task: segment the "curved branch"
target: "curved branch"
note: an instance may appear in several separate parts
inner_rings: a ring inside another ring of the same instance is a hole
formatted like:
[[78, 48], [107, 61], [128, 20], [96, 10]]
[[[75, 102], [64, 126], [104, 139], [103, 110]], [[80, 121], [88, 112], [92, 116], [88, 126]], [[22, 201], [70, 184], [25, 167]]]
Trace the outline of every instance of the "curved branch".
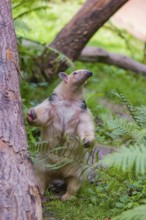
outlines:
[[89, 62], [100, 62], [108, 64], [117, 66], [122, 68], [128, 70], [132, 71], [136, 73], [142, 73], [145, 77], [146, 75], [146, 65], [143, 64], [138, 62], [127, 56], [114, 53], [108, 52], [105, 50], [101, 48], [91, 47], [93, 46], [86, 46], [81, 52], [80, 57], [79, 55], [79, 60]]

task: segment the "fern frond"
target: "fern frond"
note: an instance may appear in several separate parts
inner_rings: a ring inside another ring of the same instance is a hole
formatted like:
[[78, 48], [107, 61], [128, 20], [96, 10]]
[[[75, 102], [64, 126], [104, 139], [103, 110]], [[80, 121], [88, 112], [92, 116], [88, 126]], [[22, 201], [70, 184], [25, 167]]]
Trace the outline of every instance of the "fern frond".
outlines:
[[43, 10], [43, 11], [49, 9], [47, 8], [51, 8], [50, 7], [48, 3], [48, 1], [44, 0], [30, 0], [32, 1], [27, 0], [23, 1], [25, 0], [13, 0], [12, 2], [13, 16], [14, 20], [16, 20], [28, 15], [33, 12], [39, 12]]
[[16, 20], [28, 15], [29, 14], [32, 12], [36, 12], [42, 10], [46, 10], [47, 9], [46, 6], [37, 6], [39, 7], [35, 7], [31, 9], [29, 9], [24, 12], [23, 12], [17, 16], [14, 20]]
[[138, 145], [126, 147], [122, 147], [116, 152], [107, 156], [102, 160], [103, 164], [107, 165], [109, 167], [113, 167], [120, 171], [121, 170], [124, 172], [132, 172], [134, 171], [137, 176], [146, 174], [146, 146], [141, 144], [140, 146]]
[[33, 4], [39, 2], [41, 3], [46, 2], [47, 4], [48, 0], [31, 0], [31, 2], [28, 0], [23, 1], [25, 0], [12, 0], [12, 4], [16, 7], [17, 7], [24, 4]]
[[65, 55], [56, 49], [49, 46], [46, 48], [50, 50], [50, 52], [55, 52], [53, 53], [57, 55], [57, 59], [56, 60], [58, 64], [60, 61], [61, 61], [66, 63], [69, 67], [74, 68], [74, 64], [71, 59], [70, 59]]
[[15, 10], [19, 8], [19, 7], [22, 8], [24, 7], [27, 8], [25, 7], [30, 8], [33, 6], [39, 5], [48, 4], [48, 0], [30, 0], [32, 1], [28, 0], [12, 0], [12, 9]]
[[23, 0], [14, 0], [10, 1], [12, 2], [12, 9], [15, 9], [23, 4]]
[[136, 107], [136, 117], [135, 115], [136, 118], [140, 123], [142, 127], [146, 127], [146, 107], [144, 106], [139, 106], [141, 107]]
[[146, 205], [141, 205], [141, 206], [133, 208], [133, 209], [128, 210], [124, 212], [120, 215], [116, 217], [113, 218], [113, 220], [145, 220], [146, 218]]
[[109, 130], [111, 130], [110, 136], [114, 139], [115, 139], [122, 136], [123, 137], [126, 139], [135, 139], [135, 133], [138, 132], [137, 124], [136, 126], [134, 123], [130, 122], [129, 121], [125, 119], [115, 118], [116, 119], [112, 118], [110, 120], [106, 120], [106, 124], [107, 124]]
[[20, 19], [18, 19], [14, 21], [14, 25], [17, 32], [21, 31], [21, 33], [22, 31], [24, 35], [30, 33], [31, 32], [31, 28], [27, 25], [27, 23]]
[[113, 89], [112, 93], [121, 99], [126, 106], [131, 116], [138, 126], [141, 128], [141, 122], [137, 116], [137, 108], [130, 103], [130, 102], [125, 96], [119, 89], [118, 89], [114, 91]]
[[39, 142], [33, 143], [31, 144], [28, 149], [30, 153], [30, 155], [32, 159], [36, 157], [37, 157], [37, 155], [40, 151], [45, 152], [48, 150], [48, 145], [49, 141], [41, 141], [43, 142]]
[[47, 168], [52, 169], [58, 169], [62, 167], [71, 163], [72, 163], [71, 169], [74, 165], [75, 169], [77, 169], [81, 166], [79, 165], [83, 166], [87, 165], [87, 162], [85, 160], [87, 152], [86, 148], [81, 158], [80, 154], [81, 156], [80, 152], [82, 152], [81, 141], [76, 138], [76, 142], [74, 143], [71, 142], [72, 140], [70, 137], [70, 143], [68, 139], [60, 146], [57, 145], [51, 149], [49, 149], [50, 140], [33, 144], [29, 149], [32, 159], [43, 167], [43, 169]]

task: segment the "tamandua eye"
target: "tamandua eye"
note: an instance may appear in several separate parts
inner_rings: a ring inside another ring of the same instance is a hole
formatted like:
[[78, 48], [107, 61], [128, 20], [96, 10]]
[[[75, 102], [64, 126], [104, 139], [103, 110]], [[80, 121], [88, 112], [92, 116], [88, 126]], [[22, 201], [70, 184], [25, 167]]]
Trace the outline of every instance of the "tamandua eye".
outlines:
[[73, 75], [76, 75], [77, 73], [78, 72], [74, 72]]

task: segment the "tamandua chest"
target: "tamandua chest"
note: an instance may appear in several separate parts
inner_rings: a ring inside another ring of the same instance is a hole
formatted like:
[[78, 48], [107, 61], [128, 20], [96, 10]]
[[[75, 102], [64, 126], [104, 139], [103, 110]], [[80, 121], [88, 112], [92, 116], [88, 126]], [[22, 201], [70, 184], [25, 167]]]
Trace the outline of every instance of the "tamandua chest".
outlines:
[[59, 101], [61, 102], [57, 102], [55, 106], [55, 110], [54, 115], [55, 113], [54, 121], [55, 125], [57, 123], [60, 128], [61, 128], [62, 132], [67, 132], [65, 131], [69, 130], [73, 132], [76, 128], [79, 122], [80, 118], [81, 110], [78, 104], [79, 103], [73, 103], [66, 101]]

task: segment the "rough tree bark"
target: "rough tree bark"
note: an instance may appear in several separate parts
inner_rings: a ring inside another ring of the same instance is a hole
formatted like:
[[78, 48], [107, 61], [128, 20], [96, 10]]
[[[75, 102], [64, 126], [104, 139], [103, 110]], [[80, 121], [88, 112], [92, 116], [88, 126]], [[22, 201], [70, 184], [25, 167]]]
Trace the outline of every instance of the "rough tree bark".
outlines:
[[145, 77], [146, 75], [146, 65], [143, 64], [138, 62], [127, 56], [122, 55], [114, 53], [108, 52], [105, 50], [101, 48], [98, 48], [90, 46], [86, 46], [81, 52], [80, 57], [79, 55], [79, 60], [87, 62], [100, 62], [108, 64], [117, 66], [122, 68], [128, 70], [132, 71], [136, 73], [142, 73]]
[[16, 39], [11, 12], [11, 7], [10, 0], [1, 0], [0, 3], [0, 166], [1, 170], [0, 175], [0, 219], [3, 220], [9, 219], [14, 220], [42, 220], [41, 207], [41, 202], [33, 169], [32, 164], [29, 158], [27, 151], [27, 142], [23, 118], [22, 110], [20, 93], [19, 88], [19, 79], [18, 58], [16, 42]]
[[[72, 60], [76, 60], [80, 53], [83, 48], [90, 39], [99, 28], [122, 6], [129, 0], [87, 0], [83, 6], [71, 20], [60, 32], [49, 46], [61, 52]], [[67, 67], [67, 63], [64, 61], [60, 61], [60, 63], [56, 65], [56, 57], [57, 57], [56, 53], [50, 52], [46, 47], [43, 54], [42, 53], [40, 64], [41, 70], [47, 80], [50, 80], [52, 77], [54, 75], [60, 71], [64, 71]]]

